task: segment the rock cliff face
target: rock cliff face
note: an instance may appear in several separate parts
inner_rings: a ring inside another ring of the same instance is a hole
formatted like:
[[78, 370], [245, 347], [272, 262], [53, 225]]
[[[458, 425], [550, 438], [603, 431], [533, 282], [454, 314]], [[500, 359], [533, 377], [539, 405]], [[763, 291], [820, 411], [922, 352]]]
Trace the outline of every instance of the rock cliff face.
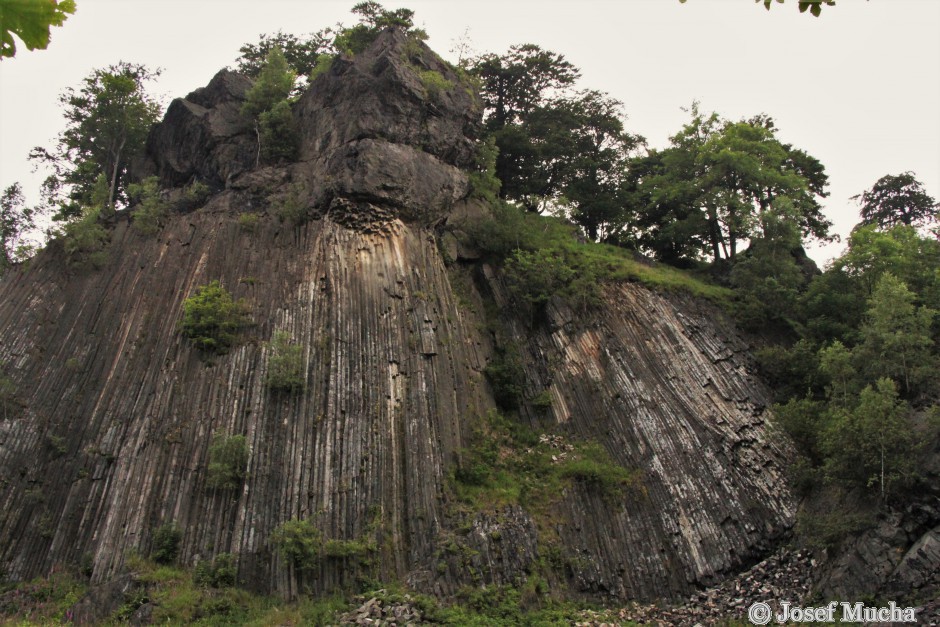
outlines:
[[[172, 189], [199, 179], [214, 190], [204, 207], [173, 215], [157, 236], [143, 236], [122, 216], [113, 227], [106, 265], [98, 270], [70, 271], [56, 245], [0, 281], [0, 357], [16, 387], [15, 407], [0, 417], [0, 568], [13, 580], [46, 573], [57, 564], [91, 560], [96, 581], [112, 578], [132, 551], [149, 552], [156, 527], [173, 521], [183, 531], [180, 560], [187, 565], [225, 551], [238, 555], [240, 579], [255, 587], [287, 595], [354, 585], [358, 577], [404, 580], [425, 591], [448, 595], [465, 583], [518, 583], [549, 550], [531, 513], [518, 506], [486, 509], [457, 521], [447, 483], [476, 420], [495, 406], [483, 369], [493, 353], [483, 308], [465, 305], [486, 298], [507, 309], [499, 273], [478, 262], [448, 268], [439, 250], [437, 229], [455, 211], [466, 211], [467, 174], [480, 112], [475, 97], [431, 51], [390, 30], [356, 60], [342, 59], [315, 81], [293, 110], [301, 136], [300, 159], [290, 165], [257, 167], [253, 128], [238, 112], [248, 81], [223, 71], [206, 87], [173, 102], [149, 141], [148, 159], [137, 167]], [[574, 482], [550, 511], [561, 559], [550, 580], [569, 593], [647, 599], [678, 596], [742, 569], [762, 555], [791, 523], [796, 508], [781, 473], [793, 452], [768, 426], [767, 395], [736, 332], [710, 307], [683, 296], [657, 294], [636, 284], [607, 285], [602, 308], [584, 318], [557, 304], [549, 308], [548, 321], [533, 330], [506, 312], [499, 322], [520, 347], [527, 390], [548, 390], [553, 402], [545, 414], [524, 406], [518, 418], [546, 435], [599, 442], [617, 464], [642, 471], [642, 496], [615, 503]], [[178, 332], [183, 299], [213, 279], [250, 304], [253, 325], [229, 354], [207, 359]], [[368, 564], [355, 557], [324, 557], [314, 573], [296, 573], [270, 545], [273, 528], [292, 518], [310, 519], [327, 539], [363, 541], [375, 547]], [[207, 487], [208, 444], [216, 433], [245, 435], [251, 451], [247, 479], [238, 491]], [[297, 396], [275, 395], [265, 387], [269, 340], [279, 330], [303, 346], [305, 390]], [[293, 192], [314, 218], [299, 228], [276, 219], [274, 204]], [[250, 229], [237, 217], [248, 212], [260, 217]], [[428, 87], [421, 76], [429, 71], [445, 79]], [[444, 547], [459, 536], [460, 560]]]

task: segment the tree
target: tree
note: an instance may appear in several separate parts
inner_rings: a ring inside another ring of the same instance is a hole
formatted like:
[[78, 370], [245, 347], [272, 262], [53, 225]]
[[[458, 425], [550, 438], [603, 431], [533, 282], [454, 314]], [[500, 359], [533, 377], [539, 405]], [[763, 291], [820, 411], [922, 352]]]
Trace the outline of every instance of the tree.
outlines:
[[54, 171], [44, 184], [44, 195], [47, 204], [56, 211], [54, 220], [67, 220], [82, 216], [82, 208], [92, 204], [91, 196], [99, 175], [104, 175], [108, 186], [107, 209], [113, 211], [117, 205], [126, 203], [126, 190], [129, 164], [143, 149], [151, 126], [158, 121], [161, 108], [158, 102], [144, 91], [145, 84], [158, 76], [159, 70], [152, 71], [145, 66], [122, 62], [107, 68], [95, 70], [85, 78], [80, 89], [70, 88], [59, 97], [65, 110], [66, 128], [59, 136], [56, 149], [52, 152], [40, 147], [34, 148], [29, 157], [47, 163]]
[[[699, 239], [705, 243], [714, 260], [727, 259], [735, 261], [740, 243], [754, 237], [767, 237], [764, 227], [770, 223], [761, 217], [775, 211], [798, 227], [800, 237], [827, 238], [830, 224], [823, 216], [818, 198], [825, 196], [826, 177], [822, 165], [807, 154], [777, 140], [772, 119], [763, 115], [737, 122], [724, 121], [714, 113], [705, 116], [693, 103], [691, 121], [670, 140], [672, 145], [656, 158], [661, 162], [652, 176], [645, 176], [633, 199], [650, 203], [633, 207], [640, 216], [639, 221], [656, 230], [672, 220], [699, 228]], [[649, 169], [649, 164], [631, 163]], [[781, 212], [779, 205], [786, 205], [787, 211]]]
[[256, 133], [259, 145], [258, 162], [263, 155], [267, 161], [293, 157], [297, 147], [297, 142], [289, 100], [296, 76], [289, 67], [285, 56], [280, 48], [275, 47], [270, 50], [254, 84], [246, 94], [246, 98], [241, 111], [256, 118]]
[[883, 501], [894, 488], [910, 481], [914, 472], [912, 451], [915, 444], [913, 427], [910, 420], [908, 404], [898, 399], [897, 388], [892, 380], [883, 377], [873, 386], [867, 386], [861, 392], [857, 405], [850, 411], [834, 410], [824, 437], [824, 446], [827, 458], [827, 470], [832, 477], [846, 481], [851, 487], [868, 488], [877, 484]]
[[0, 199], [0, 275], [14, 263], [20, 260], [24, 255], [24, 244], [23, 235], [35, 226], [35, 210], [25, 206], [24, 198], [19, 183], [15, 183], [5, 189]]
[[904, 283], [889, 273], [885, 273], [879, 280], [869, 301], [866, 320], [861, 329], [862, 342], [853, 352], [858, 368], [868, 374], [871, 380], [879, 378], [890, 378], [899, 383], [907, 395], [932, 378], [936, 373], [936, 357], [930, 353], [933, 346], [931, 327], [936, 311], [926, 307], [917, 307], [914, 303], [915, 296]]
[[571, 150], [563, 176], [562, 195], [575, 206], [571, 218], [584, 229], [590, 239], [597, 240], [601, 235], [606, 236], [622, 227], [624, 222], [623, 215], [624, 172], [631, 152], [644, 141], [642, 137], [625, 132], [623, 122], [622, 103], [601, 92], [589, 90], [558, 104], [559, 108], [570, 116], [574, 123], [569, 130]]
[[921, 183], [908, 171], [895, 176], [887, 175], [879, 179], [871, 189], [851, 198], [859, 202], [861, 209], [862, 225], [876, 225], [884, 230], [897, 225], [921, 226], [937, 219], [937, 213], [940, 206], [934, 199], [926, 193]]
[[28, 50], [46, 49], [50, 41], [50, 30], [52, 26], [61, 26], [70, 14], [74, 14], [76, 8], [74, 0], [0, 0], [0, 57], [13, 57], [16, 53], [16, 45], [13, 35], [17, 36], [26, 46]]
[[396, 27], [405, 31], [410, 37], [422, 41], [427, 40], [428, 36], [424, 29], [415, 28], [413, 23], [414, 11], [404, 8], [387, 10], [379, 3], [371, 1], [357, 3], [350, 11], [359, 16], [359, 23], [349, 28], [340, 27], [332, 45], [339, 52], [354, 55], [362, 52], [372, 43], [383, 29], [390, 27]]
[[206, 485], [211, 488], [225, 490], [233, 490], [242, 486], [245, 478], [250, 455], [247, 439], [242, 435], [227, 436], [221, 433], [217, 433], [213, 437], [209, 449], [209, 458]]
[[902, 281], [917, 295], [921, 302], [935, 308], [940, 308], [940, 275], [935, 271], [940, 265], [940, 240], [921, 236], [914, 227], [901, 225], [885, 230], [875, 225], [859, 225], [850, 234], [847, 251], [833, 262], [832, 270], [844, 272], [856, 282], [866, 297], [871, 295], [882, 275], [889, 272]]
[[585, 90], [572, 94], [568, 91], [579, 76], [578, 70], [560, 55], [531, 44], [515, 45], [504, 55], [486, 54], [473, 61], [471, 71], [481, 80], [486, 128], [498, 148], [494, 173], [500, 181], [500, 197], [521, 202], [530, 211], [543, 211], [546, 207], [566, 205], [571, 218], [593, 239], [612, 234], [622, 222], [622, 175], [628, 155], [643, 139], [624, 131], [622, 104], [601, 91]]
[[237, 71], [253, 78], [257, 78], [261, 72], [270, 53], [274, 49], [281, 50], [290, 69], [298, 76], [310, 76], [321, 57], [321, 55], [333, 54], [331, 29], [324, 29], [303, 38], [279, 30], [275, 35], [262, 34], [257, 44], [245, 44], [240, 49], [241, 55], [237, 61]]
[[755, 329], [767, 327], [768, 323], [787, 324], [796, 312], [799, 291], [807, 282], [794, 257], [794, 251], [801, 249], [799, 232], [788, 210], [793, 209], [787, 198], [778, 200], [774, 208], [762, 213], [759, 217], [762, 224], [760, 234], [751, 239], [749, 248], [732, 270], [731, 279], [738, 302], [735, 312], [738, 321], [744, 326]]
[[471, 72], [481, 80], [481, 94], [486, 115], [487, 128], [493, 133], [509, 125], [522, 122], [533, 109], [544, 104], [550, 95], [571, 85], [579, 78], [580, 72], [560, 54], [545, 50], [534, 44], [513, 45], [503, 56], [488, 53], [471, 62]]
[[269, 352], [265, 382], [269, 389], [276, 392], [293, 393], [303, 390], [305, 382], [303, 351], [302, 346], [291, 343], [290, 334], [284, 331], [275, 332], [272, 341], [267, 344], [266, 348]]

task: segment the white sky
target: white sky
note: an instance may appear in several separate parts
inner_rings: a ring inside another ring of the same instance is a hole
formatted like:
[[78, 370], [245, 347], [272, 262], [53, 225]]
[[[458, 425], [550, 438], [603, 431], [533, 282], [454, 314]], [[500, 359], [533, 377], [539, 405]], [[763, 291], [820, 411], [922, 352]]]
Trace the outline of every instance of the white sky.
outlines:
[[[831, 194], [824, 206], [838, 233], [845, 235], [857, 221], [858, 207], [848, 198], [865, 190], [883, 175], [912, 170], [933, 197], [940, 197], [940, 0], [841, 0], [818, 18], [799, 13], [793, 0], [767, 10], [749, 0], [578, 0], [405, 0], [384, 2], [386, 8], [409, 7], [430, 36], [429, 45], [445, 58], [456, 60], [450, 50], [467, 29], [475, 51], [503, 53], [511, 44], [534, 43], [564, 55], [583, 71], [580, 87], [604, 90], [625, 103], [628, 130], [646, 136], [651, 147], [663, 147], [689, 118], [681, 109], [698, 99], [704, 109], [734, 120], [765, 112], [776, 119], [779, 138], [809, 152], [827, 166]], [[20, 180], [30, 201], [37, 200], [41, 174], [32, 174], [26, 155], [34, 145], [51, 146], [63, 123], [57, 97], [66, 87], [75, 86], [92, 70], [122, 60], [164, 68], [154, 91], [164, 96], [164, 105], [207, 83], [219, 68], [234, 64], [240, 46], [279, 29], [301, 35], [341, 21], [352, 25], [352, 0], [77, 0], [78, 10], [61, 28], [54, 28], [49, 50], [28, 52], [22, 45], [16, 57], [0, 62], [0, 189]], [[841, 244], [810, 253], [821, 262], [841, 252]]]

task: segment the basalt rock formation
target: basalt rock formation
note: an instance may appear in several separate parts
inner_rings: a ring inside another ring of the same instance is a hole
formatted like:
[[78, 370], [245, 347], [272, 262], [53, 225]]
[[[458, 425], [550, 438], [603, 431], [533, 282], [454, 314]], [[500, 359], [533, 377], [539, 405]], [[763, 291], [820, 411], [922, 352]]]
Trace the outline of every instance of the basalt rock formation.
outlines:
[[[440, 235], [453, 215], [486, 211], [466, 197], [481, 109], [471, 89], [426, 47], [391, 29], [356, 59], [338, 58], [293, 107], [301, 145], [296, 163], [259, 166], [253, 126], [239, 113], [248, 80], [224, 70], [204, 88], [173, 102], [152, 135], [138, 175], [156, 174], [172, 196], [196, 179], [213, 190], [203, 207], [174, 213], [156, 236], [140, 234], [122, 215], [111, 228], [107, 262], [100, 269], [71, 270], [56, 244], [0, 281], [0, 358], [17, 391], [0, 420], [0, 568], [14, 581], [49, 572], [56, 564], [86, 562], [98, 582], [115, 577], [131, 552], [149, 553], [156, 528], [172, 521], [182, 532], [179, 561], [188, 565], [224, 552], [237, 555], [240, 580], [257, 589], [289, 595], [355, 585], [357, 577], [406, 581], [418, 590], [449, 596], [464, 584], [517, 583], [541, 567], [562, 594], [649, 600], [687, 595], [701, 585], [717, 582], [757, 562], [792, 523], [796, 507], [782, 474], [794, 451], [771, 427], [767, 393], [737, 332], [716, 309], [689, 296], [656, 293], [636, 283], [606, 285], [600, 308], [578, 315], [559, 302], [551, 302], [545, 320], [534, 327], [512, 315], [499, 271], [479, 261], [445, 261]], [[484, 369], [495, 353], [485, 299], [503, 311], [495, 321], [520, 349], [526, 393], [547, 391], [551, 406], [538, 411], [524, 402], [516, 417], [553, 442], [599, 442], [615, 463], [639, 471], [641, 489], [615, 503], [578, 481], [567, 484], [544, 519], [516, 504], [456, 515], [449, 482], [478, 420], [496, 407]], [[253, 324], [227, 355], [202, 355], [179, 331], [183, 300], [214, 279], [249, 304]], [[292, 518], [308, 519], [329, 539], [368, 544], [369, 555], [325, 555], [312, 570], [293, 569], [270, 543], [272, 530]], [[207, 486], [208, 451], [213, 434], [244, 434], [251, 452], [244, 484], [233, 491]], [[297, 395], [279, 394], [267, 389], [268, 340], [282, 330], [303, 347], [305, 389]], [[278, 220], [275, 206], [292, 193], [309, 213], [301, 226]]]

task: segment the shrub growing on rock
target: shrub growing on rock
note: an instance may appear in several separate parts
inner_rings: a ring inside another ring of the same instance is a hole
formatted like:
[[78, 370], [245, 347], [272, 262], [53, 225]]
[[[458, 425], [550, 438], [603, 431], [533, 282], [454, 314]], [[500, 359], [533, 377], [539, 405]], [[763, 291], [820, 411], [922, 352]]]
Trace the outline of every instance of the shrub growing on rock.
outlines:
[[235, 301], [229, 292], [218, 281], [214, 281], [197, 289], [195, 294], [184, 301], [181, 328], [184, 335], [192, 340], [197, 347], [208, 352], [224, 353], [235, 343], [238, 331], [249, 324], [250, 320], [245, 301]]
[[179, 552], [179, 547], [182, 537], [182, 531], [173, 523], [168, 523], [161, 526], [155, 530], [152, 541], [151, 558], [159, 564], [172, 564], [176, 559]]
[[308, 520], [292, 519], [275, 528], [271, 536], [271, 542], [278, 552], [292, 565], [297, 569], [308, 570], [316, 566], [322, 547], [322, 541], [320, 533]]
[[213, 437], [209, 450], [209, 459], [207, 485], [211, 488], [222, 489], [236, 489], [242, 485], [246, 475], [246, 469], [249, 459], [249, 450], [245, 436], [241, 435], [231, 436], [218, 434]]
[[304, 386], [304, 374], [303, 351], [302, 346], [290, 343], [290, 335], [286, 332], [276, 332], [273, 339], [267, 346], [270, 353], [267, 372], [265, 382], [269, 389], [276, 392], [293, 393], [301, 391]]

